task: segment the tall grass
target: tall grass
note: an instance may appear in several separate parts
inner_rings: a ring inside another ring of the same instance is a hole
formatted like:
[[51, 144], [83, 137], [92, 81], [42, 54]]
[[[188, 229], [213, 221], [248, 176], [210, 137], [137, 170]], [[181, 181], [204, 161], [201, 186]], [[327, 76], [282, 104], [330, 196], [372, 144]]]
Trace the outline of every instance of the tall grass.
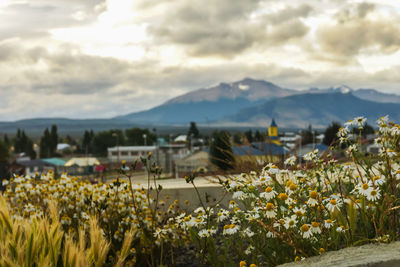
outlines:
[[[88, 237], [85, 231], [81, 230], [76, 234], [69, 234], [63, 231], [58, 216], [59, 213], [55, 204], [51, 202], [50, 206], [50, 217], [28, 218], [13, 219], [6, 200], [1, 194], [0, 197], [0, 266], [54, 266], [54, 267], [62, 265], [66, 267], [77, 266], [94, 266], [98, 267], [106, 265], [110, 247], [110, 242], [104, 237], [98, 221], [95, 217], [90, 218], [90, 228]], [[115, 262], [117, 266], [124, 266], [131, 252], [130, 247], [134, 233], [130, 231], [123, 242], [123, 247], [121, 253], [116, 257]]]

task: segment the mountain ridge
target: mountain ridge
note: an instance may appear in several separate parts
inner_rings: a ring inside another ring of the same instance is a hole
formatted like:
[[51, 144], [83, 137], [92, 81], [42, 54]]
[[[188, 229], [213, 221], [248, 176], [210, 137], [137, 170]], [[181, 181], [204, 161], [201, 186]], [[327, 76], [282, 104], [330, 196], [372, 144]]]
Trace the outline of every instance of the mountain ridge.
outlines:
[[336, 93], [320, 93], [322, 94], [309, 93], [290, 96], [271, 100], [254, 107], [247, 108], [240, 110], [235, 114], [220, 121], [231, 121], [236, 123], [245, 122], [253, 122], [255, 124], [275, 118], [280, 125], [286, 127], [304, 127], [310, 124], [316, 127], [323, 127], [333, 121], [341, 123], [357, 116], [365, 116], [372, 125], [380, 116], [388, 115], [392, 120], [400, 121], [400, 104], [392, 103], [382, 103], [361, 99], [353, 95], [353, 92], [343, 93], [334, 92]]
[[[327, 126], [333, 119], [343, 122], [353, 118], [340, 115], [343, 109], [351, 109], [355, 112], [346, 114], [355, 116], [364, 115], [358, 113], [365, 109], [354, 108], [363, 100], [362, 104], [370, 107], [371, 112], [366, 112], [371, 115], [380, 113], [385, 109], [397, 119], [400, 111], [400, 107], [391, 104], [400, 104], [400, 95], [382, 93], [374, 89], [354, 89], [346, 85], [333, 86], [321, 89], [317, 88], [312, 88], [305, 90], [296, 90], [285, 88], [268, 81], [246, 78], [239, 81], [228, 83], [222, 83], [209, 87], [198, 89], [173, 98], [156, 107], [107, 119], [34, 118], [21, 120], [14, 122], [0, 122], [0, 133], [17, 127], [28, 129], [41, 129], [55, 123], [65, 128], [71, 127], [77, 130], [81, 128], [92, 128], [103, 129], [128, 127], [132, 125], [139, 125], [152, 127], [164, 125], [168, 126], [187, 125], [190, 121], [194, 121], [200, 125], [213, 125], [213, 127], [235, 125], [257, 126], [265, 125], [265, 121], [257, 121], [257, 117], [266, 119], [265, 115], [274, 112], [282, 117], [281, 125], [296, 125], [303, 128], [305, 124], [311, 123], [322, 126]], [[339, 100], [325, 101], [320, 100], [326, 98], [328, 94], [335, 94], [336, 99], [341, 94], [348, 97], [347, 106], [340, 105]], [[298, 106], [303, 102], [308, 104], [308, 110], [303, 106]], [[298, 99], [289, 105], [286, 103], [291, 99]], [[257, 114], [257, 107], [265, 114]], [[268, 103], [269, 107], [259, 108]], [[249, 118], [241, 119], [245, 114]], [[313, 101], [306, 100], [312, 96]], [[253, 108], [252, 113], [246, 111]], [[326, 104], [320, 106], [320, 101]], [[296, 105], [299, 110], [293, 110]], [[319, 106], [319, 110], [312, 109]], [[237, 113], [243, 112], [243, 115]]]

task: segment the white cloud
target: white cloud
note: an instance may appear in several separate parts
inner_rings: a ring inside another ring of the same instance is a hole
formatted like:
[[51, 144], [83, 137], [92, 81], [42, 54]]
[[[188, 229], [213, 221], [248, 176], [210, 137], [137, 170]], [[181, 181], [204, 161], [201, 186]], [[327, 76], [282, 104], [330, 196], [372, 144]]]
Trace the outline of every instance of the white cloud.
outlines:
[[0, 120], [11, 120], [19, 118], [40, 116], [95, 117], [109, 117], [152, 107], [180, 94], [216, 83], [237, 81], [245, 77], [269, 80], [281, 86], [299, 89], [314, 86], [323, 87], [335, 84], [347, 84], [352, 87], [374, 87], [383, 91], [399, 93], [400, 31], [400, 2], [385, 0], [358, 1], [331, 0], [324, 1], [316, 0], [245, 0], [241, 1], [219, 0], [141, 0], [137, 1], [115, 0], [1, 0], [0, 5], [0, 101]]

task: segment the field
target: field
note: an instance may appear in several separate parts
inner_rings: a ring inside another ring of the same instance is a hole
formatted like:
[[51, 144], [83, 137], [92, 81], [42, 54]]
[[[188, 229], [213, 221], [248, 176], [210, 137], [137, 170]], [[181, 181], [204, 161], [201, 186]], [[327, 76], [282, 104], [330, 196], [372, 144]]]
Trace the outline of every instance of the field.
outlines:
[[[2, 180], [6, 188], [0, 197], [0, 266], [184, 266], [274, 266], [284, 262], [296, 261], [332, 250], [369, 243], [399, 241], [400, 228], [399, 215], [399, 178], [400, 126], [390, 122], [386, 116], [379, 120], [379, 134], [375, 141], [381, 148], [379, 154], [367, 155], [361, 150], [360, 139], [352, 142], [348, 137], [353, 126], [362, 130], [366, 119], [359, 117], [345, 124], [338, 133], [339, 143], [331, 149], [346, 151], [348, 161], [339, 163], [327, 154], [320, 158], [317, 151], [310, 152], [304, 158], [306, 165], [298, 165], [295, 157], [288, 158], [284, 164], [288, 167], [282, 170], [270, 162], [260, 172], [250, 171], [237, 176], [228, 176], [219, 182], [226, 192], [233, 195], [227, 207], [218, 204], [210, 206], [203, 202], [191, 213], [183, 209], [186, 200], [163, 199], [159, 197], [163, 189], [156, 181], [162, 171], [152, 162], [152, 154], [140, 159], [149, 172], [148, 182], [140, 187], [132, 185], [130, 173], [138, 163], [124, 163], [116, 180], [107, 184], [91, 184], [65, 174], [59, 179], [54, 179], [53, 173], [32, 177], [14, 177], [11, 181]], [[185, 178], [201, 199], [196, 183], [197, 172]]]

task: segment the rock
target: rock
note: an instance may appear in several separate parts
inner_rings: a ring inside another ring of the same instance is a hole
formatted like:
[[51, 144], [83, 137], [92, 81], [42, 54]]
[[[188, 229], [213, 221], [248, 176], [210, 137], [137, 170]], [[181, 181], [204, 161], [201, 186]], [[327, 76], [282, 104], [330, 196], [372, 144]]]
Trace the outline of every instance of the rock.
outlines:
[[396, 267], [400, 266], [400, 241], [387, 244], [372, 244], [356, 247], [351, 247], [336, 251], [328, 252], [320, 256], [311, 257], [299, 262], [295, 262], [279, 265], [281, 267], [322, 267], [326, 266], [345, 267]]

